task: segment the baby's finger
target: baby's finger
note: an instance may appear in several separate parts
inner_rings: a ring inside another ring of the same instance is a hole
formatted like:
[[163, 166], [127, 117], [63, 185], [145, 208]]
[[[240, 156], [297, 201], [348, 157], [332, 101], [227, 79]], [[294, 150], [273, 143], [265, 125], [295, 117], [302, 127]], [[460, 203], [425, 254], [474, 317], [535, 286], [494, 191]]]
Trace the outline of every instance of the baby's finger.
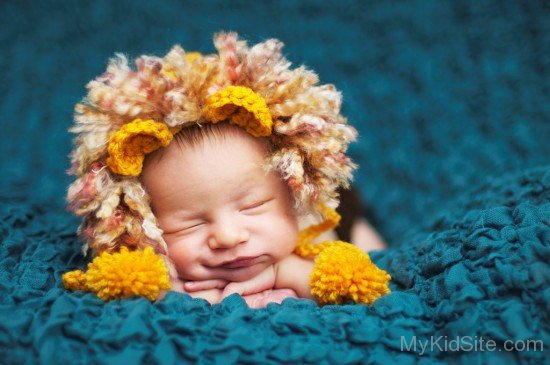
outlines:
[[235, 293], [239, 294], [243, 296], [250, 294], [258, 293], [273, 287], [275, 283], [275, 274], [274, 267], [275, 266], [271, 265], [254, 278], [245, 281], [239, 282], [232, 282], [227, 284], [224, 289], [222, 295], [222, 299], [230, 295]]
[[276, 303], [280, 304], [284, 299], [289, 298], [297, 298], [297, 295], [295, 291], [291, 289], [271, 289], [263, 292], [244, 296], [243, 297], [250, 308], [255, 308], [257, 309], [266, 307], [270, 303]]
[[246, 291], [248, 288], [246, 282], [233, 282], [226, 285], [222, 293], [222, 299], [223, 299], [232, 294], [236, 293], [240, 295], [244, 295], [247, 294]]
[[228, 282], [224, 280], [220, 279], [210, 279], [212, 280], [196, 281], [188, 281], [184, 283], [184, 289], [188, 292], [195, 292], [203, 290], [216, 289], [221, 289], [226, 286]]
[[189, 295], [194, 298], [199, 298], [207, 300], [211, 305], [220, 303], [221, 299], [221, 291], [218, 289], [209, 289], [211, 290], [206, 290], [190, 293], [186, 293]]

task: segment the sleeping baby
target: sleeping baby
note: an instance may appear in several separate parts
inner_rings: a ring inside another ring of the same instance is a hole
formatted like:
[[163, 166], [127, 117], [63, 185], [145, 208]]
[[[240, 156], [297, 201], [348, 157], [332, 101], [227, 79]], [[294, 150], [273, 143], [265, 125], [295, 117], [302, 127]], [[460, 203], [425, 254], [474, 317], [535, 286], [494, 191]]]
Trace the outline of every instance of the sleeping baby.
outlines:
[[[144, 187], [151, 198], [151, 207], [158, 221], [168, 248], [168, 254], [174, 263], [178, 274], [172, 281], [173, 289], [206, 299], [212, 303], [217, 303], [226, 296], [233, 293], [241, 294], [252, 307], [263, 306], [264, 302], [279, 301], [290, 295], [314, 299], [309, 292], [308, 279], [314, 262], [292, 254], [298, 238], [298, 221], [287, 184], [274, 172], [265, 172], [263, 164], [268, 155], [269, 148], [266, 139], [252, 137], [239, 127], [224, 123], [186, 128], [176, 135], [174, 143], [149, 155], [145, 162], [141, 178]], [[260, 295], [250, 296], [269, 289], [276, 289]]]
[[[281, 54], [282, 42], [271, 39], [250, 48], [233, 33], [219, 33], [213, 38], [218, 54], [206, 55], [187, 53], [177, 45], [164, 57], [141, 56], [136, 61], [136, 70], [131, 69], [125, 57], [120, 55], [112, 59], [105, 73], [88, 84], [89, 94], [76, 108], [76, 123], [72, 130], [77, 136], [72, 154], [72, 172], [79, 177], [68, 189], [69, 208], [84, 219], [78, 231], [85, 241], [84, 251], [91, 250], [96, 257], [85, 274], [79, 270], [63, 275], [63, 283], [68, 288], [94, 291], [104, 300], [140, 295], [159, 300], [167, 287], [216, 304], [232, 293], [241, 294], [249, 305], [256, 308], [291, 297], [309, 298], [320, 303], [341, 303], [350, 300], [369, 304], [387, 291], [388, 275], [374, 265], [361, 249], [336, 239], [331, 231], [338, 223], [339, 189], [348, 187], [355, 164], [344, 154], [357, 133], [340, 114], [341, 94], [331, 85], [318, 85], [318, 76], [302, 66], [294, 70]], [[382, 246], [379, 236], [367, 227], [368, 243], [358, 236], [364, 250]], [[313, 224], [303, 230], [306, 221]]]

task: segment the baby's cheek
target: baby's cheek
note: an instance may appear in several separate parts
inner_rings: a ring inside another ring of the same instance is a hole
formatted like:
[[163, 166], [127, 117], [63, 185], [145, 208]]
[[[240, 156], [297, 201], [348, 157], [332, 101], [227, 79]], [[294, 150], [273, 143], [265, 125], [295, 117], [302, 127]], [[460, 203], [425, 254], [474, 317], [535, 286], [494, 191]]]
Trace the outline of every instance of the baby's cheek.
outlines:
[[194, 270], [198, 259], [197, 255], [197, 251], [181, 243], [172, 243], [168, 245], [168, 255], [169, 257], [175, 265], [179, 275], [182, 277], [187, 276], [192, 276]]
[[275, 236], [272, 240], [278, 244], [274, 248], [277, 254], [280, 258], [284, 258], [292, 253], [296, 245], [298, 237], [298, 229], [296, 225], [286, 217], [279, 217], [278, 222], [276, 219], [275, 222], [279, 223], [271, 227], [272, 231]]

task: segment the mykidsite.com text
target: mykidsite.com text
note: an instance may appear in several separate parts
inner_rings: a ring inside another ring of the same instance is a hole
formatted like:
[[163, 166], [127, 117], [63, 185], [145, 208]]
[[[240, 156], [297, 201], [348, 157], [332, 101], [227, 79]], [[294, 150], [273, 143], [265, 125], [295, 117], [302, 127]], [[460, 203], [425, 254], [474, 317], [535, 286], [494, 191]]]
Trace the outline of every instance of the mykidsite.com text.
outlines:
[[457, 336], [453, 337], [443, 336], [433, 336], [422, 338], [415, 336], [409, 337], [401, 336], [401, 351], [412, 352], [416, 353], [422, 356], [426, 353], [433, 352], [449, 352], [490, 351], [544, 351], [544, 344], [542, 340], [528, 339], [530, 340], [513, 340], [497, 341], [479, 336]]

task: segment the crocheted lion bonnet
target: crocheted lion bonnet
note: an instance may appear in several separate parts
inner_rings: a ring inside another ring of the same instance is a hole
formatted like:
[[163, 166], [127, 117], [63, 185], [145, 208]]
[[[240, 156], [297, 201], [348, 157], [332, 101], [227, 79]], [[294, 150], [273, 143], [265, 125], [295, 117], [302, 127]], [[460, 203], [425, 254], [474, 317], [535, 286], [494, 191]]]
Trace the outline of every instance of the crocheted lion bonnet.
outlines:
[[[297, 213], [318, 212], [331, 221], [321, 228], [329, 228], [337, 224], [334, 210], [338, 204], [337, 187], [348, 187], [355, 165], [345, 154], [349, 143], [355, 140], [356, 132], [340, 113], [342, 96], [333, 85], [319, 85], [318, 75], [304, 66], [291, 69], [291, 64], [281, 53], [283, 43], [273, 38], [250, 47], [235, 34], [222, 32], [214, 36], [215, 54], [205, 55], [186, 51], [177, 44], [164, 57], [140, 56], [135, 60], [135, 70], [129, 66], [127, 58], [122, 53], [111, 59], [105, 73], [88, 83], [88, 95], [75, 107], [75, 125], [69, 130], [77, 134], [71, 156], [72, 166], [70, 172], [78, 177], [69, 187], [67, 198], [70, 210], [84, 218], [77, 232], [86, 242], [82, 251], [92, 251], [95, 257], [107, 253], [111, 261], [118, 255], [135, 269], [141, 261], [143, 271], [157, 267], [161, 275], [166, 272], [174, 273], [162, 232], [151, 209], [148, 195], [139, 180], [145, 155], [159, 148], [166, 147], [181, 129], [196, 124], [227, 122], [240, 126], [253, 136], [267, 138], [273, 151], [265, 162], [265, 168], [277, 171], [290, 188]], [[94, 280], [81, 275], [64, 275], [64, 285], [72, 289], [91, 289]], [[135, 288], [125, 295], [124, 289], [112, 287], [94, 290], [104, 299], [131, 296]], [[300, 242], [305, 243], [321, 229], [317, 226], [302, 234]], [[321, 253], [321, 246], [303, 251], [304, 256]], [[107, 264], [103, 263], [95, 275], [104, 278]], [[142, 256], [129, 258], [132, 252], [143, 252], [153, 261], [148, 261]], [[159, 289], [168, 289], [167, 279], [160, 284], [148, 284]], [[154, 300], [158, 291], [152, 290], [147, 296]], [[91, 262], [88, 272], [95, 268]]]

